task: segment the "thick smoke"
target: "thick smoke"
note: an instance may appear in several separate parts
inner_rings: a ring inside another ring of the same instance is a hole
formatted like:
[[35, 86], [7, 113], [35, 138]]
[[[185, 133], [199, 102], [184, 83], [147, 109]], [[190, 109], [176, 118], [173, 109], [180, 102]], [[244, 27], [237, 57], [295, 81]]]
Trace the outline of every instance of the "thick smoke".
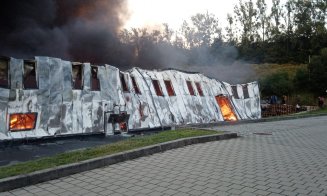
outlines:
[[235, 62], [237, 55], [237, 49], [231, 46], [218, 47], [213, 52], [211, 47], [192, 48], [188, 50], [182, 47], [176, 47], [170, 43], [153, 41], [153, 37], [145, 36], [140, 34], [136, 37], [128, 37], [130, 38], [122, 42], [120, 35], [120, 31], [125, 21], [129, 16], [127, 0], [4, 0], [0, 2], [0, 55], [27, 59], [36, 56], [51, 56], [73, 61], [88, 62], [95, 64], [110, 64], [123, 69], [131, 68], [132, 66], [136, 66], [148, 69], [157, 69], [172, 68], [195, 72], [201, 72], [208, 76], [232, 83], [243, 82], [247, 80], [253, 75], [253, 71], [249, 65], [244, 63]]
[[120, 58], [117, 54], [123, 51], [119, 46], [119, 40], [116, 35], [128, 15], [126, 1], [122, 0], [23, 0], [5, 0], [0, 2], [0, 55], [11, 56], [22, 58], [30, 58], [43, 55], [57, 57], [78, 61], [86, 61], [96, 63], [109, 63]]

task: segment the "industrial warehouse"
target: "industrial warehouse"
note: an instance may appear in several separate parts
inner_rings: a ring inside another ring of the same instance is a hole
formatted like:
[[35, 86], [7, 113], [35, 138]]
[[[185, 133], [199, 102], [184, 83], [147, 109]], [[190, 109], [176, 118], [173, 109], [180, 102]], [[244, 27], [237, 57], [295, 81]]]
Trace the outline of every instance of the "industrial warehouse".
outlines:
[[19, 59], [2, 57], [0, 61], [0, 140], [6, 140], [51, 137], [69, 135], [102, 133], [107, 135], [111, 135], [155, 128], [164, 128], [182, 125], [215, 123], [222, 121], [232, 121], [261, 118], [260, 98], [258, 82], [233, 85], [207, 77], [200, 73], [194, 73], [171, 69], [167, 70], [146, 70], [136, 67], [126, 71], [122, 71], [112, 65], [92, 65], [88, 63], [72, 62], [50, 57], [36, 57], [32, 60]]

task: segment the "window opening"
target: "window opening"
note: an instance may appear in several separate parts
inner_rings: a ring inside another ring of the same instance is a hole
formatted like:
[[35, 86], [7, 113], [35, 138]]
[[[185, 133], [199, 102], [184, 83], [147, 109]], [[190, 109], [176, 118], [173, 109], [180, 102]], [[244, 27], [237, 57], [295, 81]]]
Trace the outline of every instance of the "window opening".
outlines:
[[233, 85], [231, 86], [233, 95], [235, 99], [239, 99], [238, 91], [237, 90], [237, 86], [235, 85]]
[[82, 67], [83, 68], [82, 64], [73, 64], [72, 67], [73, 83], [73, 89], [82, 89], [82, 75], [83, 71]]
[[25, 60], [24, 63], [24, 71], [23, 80], [24, 88], [27, 89], [37, 89], [36, 71], [36, 63], [35, 61], [31, 61]]
[[136, 94], [141, 94], [140, 90], [137, 84], [134, 76], [131, 76], [131, 78], [133, 86], [134, 89]]
[[120, 73], [122, 74], [120, 74], [121, 84], [124, 92], [129, 92], [128, 86], [125, 79], [125, 74]]
[[100, 90], [100, 83], [98, 77], [98, 67], [96, 66], [91, 66], [91, 90], [98, 91]]
[[8, 63], [9, 65], [8, 59], [2, 58], [0, 58], [0, 87], [4, 87], [7, 88], [9, 87], [9, 83], [8, 70], [9, 68]]
[[187, 85], [190, 95], [194, 96], [195, 94], [191, 81], [186, 81]]
[[157, 96], [163, 96], [163, 94], [158, 80], [152, 80], [153, 85], [155, 89]]
[[18, 131], [23, 131], [28, 130], [35, 129], [36, 122], [37, 118], [37, 113], [13, 113], [15, 114], [10, 114], [9, 121], [9, 129], [11, 132]]
[[244, 98], [245, 99], [249, 98], [248, 85], [244, 85], [243, 87], [242, 85], [243, 90], [243, 94]]
[[215, 96], [216, 100], [220, 108], [222, 114], [225, 121], [236, 121], [237, 119], [237, 118], [234, 111], [230, 101], [226, 96]]
[[198, 92], [200, 96], [204, 96], [201, 85], [199, 82], [195, 82], [196, 87]]
[[175, 96], [175, 94], [172, 84], [170, 80], [164, 80], [165, 85], [169, 96]]

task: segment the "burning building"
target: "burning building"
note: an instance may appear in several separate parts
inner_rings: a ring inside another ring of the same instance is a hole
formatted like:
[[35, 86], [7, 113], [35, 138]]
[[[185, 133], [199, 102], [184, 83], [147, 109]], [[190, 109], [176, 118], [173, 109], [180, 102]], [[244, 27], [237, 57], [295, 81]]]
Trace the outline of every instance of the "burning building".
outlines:
[[150, 128], [162, 128], [179, 125], [203, 123], [212, 123], [222, 121], [233, 121], [247, 119], [256, 119], [261, 118], [260, 99], [258, 86], [257, 82], [233, 85], [207, 77], [200, 73], [191, 73], [172, 69], [166, 70], [146, 70], [138, 68], [133, 68], [127, 71], [122, 71], [111, 65], [96, 66], [89, 63], [77, 63], [49, 57], [35, 57], [35, 60], [27, 60], [11, 58], [0, 58], [0, 140], [6, 140], [43, 137], [63, 135], [103, 133], [107, 135]]

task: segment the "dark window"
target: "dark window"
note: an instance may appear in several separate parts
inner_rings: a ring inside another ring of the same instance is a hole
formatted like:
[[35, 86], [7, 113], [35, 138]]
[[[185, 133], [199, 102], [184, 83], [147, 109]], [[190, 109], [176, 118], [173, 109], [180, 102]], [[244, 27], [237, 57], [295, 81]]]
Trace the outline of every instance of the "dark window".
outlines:
[[196, 87], [200, 96], [204, 96], [201, 85], [199, 82], [195, 82]]
[[244, 85], [243, 87], [242, 85], [244, 98], [245, 99], [249, 98], [248, 87], [248, 85]]
[[165, 85], [169, 96], [175, 96], [175, 94], [172, 84], [170, 80], [164, 80]]
[[133, 86], [134, 89], [136, 94], [141, 94], [140, 90], [136, 82], [135, 77], [131, 76], [131, 78]]
[[96, 66], [91, 66], [91, 90], [98, 91], [100, 90], [100, 83], [98, 77], [98, 67]]
[[36, 71], [36, 62], [34, 61], [25, 60], [24, 63], [24, 73], [23, 80], [24, 88], [27, 89], [37, 89]]
[[73, 89], [82, 89], [82, 75], [83, 69], [81, 68], [83, 68], [82, 64], [73, 64], [72, 67], [73, 83]]
[[9, 84], [8, 74], [8, 70], [9, 66], [8, 67], [9, 62], [8, 64], [8, 59], [2, 58], [0, 58], [0, 87], [3, 87], [8, 88]]
[[195, 95], [193, 87], [191, 81], [186, 81], [187, 85], [190, 95], [194, 96]]
[[129, 90], [125, 79], [125, 75], [121, 73], [120, 76], [121, 84], [124, 92], [129, 92]]
[[237, 86], [235, 85], [233, 85], [231, 86], [233, 95], [235, 99], [239, 99], [237, 88]]
[[158, 80], [152, 80], [153, 85], [155, 89], [157, 96], [163, 96], [163, 94]]

